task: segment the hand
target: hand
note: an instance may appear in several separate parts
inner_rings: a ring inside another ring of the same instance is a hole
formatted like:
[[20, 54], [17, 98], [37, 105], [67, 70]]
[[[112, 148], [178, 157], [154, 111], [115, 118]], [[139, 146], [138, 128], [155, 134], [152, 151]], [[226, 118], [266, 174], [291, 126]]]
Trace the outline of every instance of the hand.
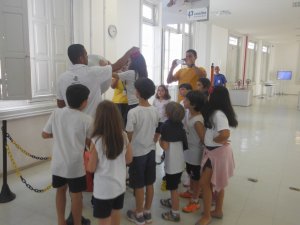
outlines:
[[173, 60], [172, 64], [172, 68], [174, 68], [178, 65], [177, 62], [178, 59], [174, 59], [176, 60]]

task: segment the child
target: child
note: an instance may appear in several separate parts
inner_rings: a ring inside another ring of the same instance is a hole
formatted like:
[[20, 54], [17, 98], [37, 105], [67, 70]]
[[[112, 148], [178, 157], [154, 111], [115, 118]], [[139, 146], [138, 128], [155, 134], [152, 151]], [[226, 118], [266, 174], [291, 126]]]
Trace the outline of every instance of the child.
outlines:
[[211, 85], [211, 83], [209, 79], [207, 78], [200, 78], [197, 82], [197, 87], [199, 91], [203, 93], [207, 98], [208, 96], [208, 91]]
[[91, 117], [81, 111], [87, 106], [87, 101], [90, 91], [86, 86], [79, 84], [75, 84], [67, 87], [66, 94], [67, 102], [69, 107], [59, 108], [52, 113], [42, 133], [43, 138], [53, 138], [54, 140], [51, 166], [52, 170], [52, 187], [57, 188], [56, 197], [56, 205], [58, 220], [58, 225], [66, 225], [65, 217], [66, 193], [68, 186], [71, 194], [71, 205], [74, 225], [81, 225], [82, 205], [82, 193], [86, 188], [86, 174], [84, 166], [84, 160], [83, 155], [86, 144], [89, 144], [90, 130], [92, 119]]
[[184, 100], [184, 107], [189, 110], [189, 115], [188, 117], [186, 130], [188, 143], [188, 149], [184, 153], [186, 164], [186, 170], [189, 175], [190, 179], [190, 189], [185, 192], [181, 193], [180, 192], [180, 196], [186, 198], [191, 198], [189, 203], [182, 210], [187, 213], [193, 212], [200, 208], [199, 200], [200, 188], [199, 179], [200, 181], [200, 165], [202, 157], [205, 130], [203, 117], [201, 113], [204, 106], [206, 102], [206, 98], [201, 92], [197, 91], [189, 91]]
[[[171, 96], [169, 94], [168, 88], [164, 85], [160, 85], [157, 89], [157, 94], [156, 92], [155, 98], [153, 102], [153, 106], [156, 107], [159, 113], [159, 124], [158, 128], [156, 132], [160, 134], [160, 130], [161, 126], [167, 119], [165, 112], [165, 108], [166, 106], [170, 101]], [[159, 137], [158, 136], [156, 140], [158, 140]]]
[[179, 94], [182, 98], [183, 96], [183, 100], [180, 101], [180, 103], [183, 107], [184, 106], [183, 103], [185, 97], [188, 92], [192, 90], [192, 86], [188, 83], [184, 83], [180, 85], [179, 88]]
[[[155, 94], [155, 86], [152, 80], [145, 78], [140, 78], [135, 83], [136, 95], [139, 100], [139, 104], [136, 108], [129, 110], [128, 115], [126, 129], [129, 140], [132, 144], [133, 154], [133, 160], [129, 167], [129, 179], [130, 185], [134, 190], [136, 206], [134, 210], [127, 210], [127, 216], [129, 220], [139, 225], [145, 224], [145, 220], [148, 224], [152, 221], [151, 212], [151, 208], [154, 192], [153, 184], [156, 178], [156, 173], [155, 150], [156, 146], [154, 139], [155, 131], [158, 125], [159, 119], [159, 115], [155, 107], [151, 106], [148, 101], [149, 98]], [[145, 194], [144, 187], [146, 187], [146, 197]], [[144, 195], [145, 197], [145, 204], [144, 201]]]
[[91, 152], [90, 158], [88, 164], [88, 169], [90, 172], [94, 172], [94, 188], [93, 197], [94, 209], [93, 216], [99, 219], [99, 225], [120, 225], [120, 211], [123, 207], [124, 199], [124, 194], [126, 190], [126, 165], [132, 161], [132, 151], [126, 134], [123, 130], [123, 124], [121, 115], [116, 105], [112, 102], [105, 100], [98, 105], [96, 112], [94, 124], [94, 130], [92, 135]]
[[135, 87], [134, 85], [136, 80], [143, 77], [148, 77], [146, 62], [142, 54], [138, 51], [137, 51], [130, 55], [128, 70], [120, 73], [114, 74], [113, 75], [113, 79], [114, 77], [117, 81], [119, 79], [125, 84], [124, 88], [124, 92], [127, 96], [128, 100], [128, 111], [138, 105], [139, 101], [135, 94]]
[[187, 150], [187, 139], [185, 131], [183, 128], [182, 120], [185, 114], [184, 108], [178, 103], [174, 102], [171, 102], [166, 105], [166, 112], [168, 119], [162, 126], [161, 131], [160, 145], [165, 152], [165, 168], [166, 176], [167, 190], [170, 190], [171, 195], [171, 199], [161, 199], [160, 201], [161, 205], [171, 209], [171, 210], [162, 214], [162, 219], [169, 220], [175, 222], [180, 222], [179, 205], [178, 185], [180, 182], [181, 176], [185, 166], [183, 150]]
[[[204, 210], [202, 218], [195, 224], [206, 225], [210, 223], [212, 217], [221, 219], [223, 216], [223, 210], [222, 210], [224, 195], [224, 189], [228, 183], [228, 179], [233, 175], [234, 165], [233, 153], [229, 144], [230, 131], [230, 127], [237, 127], [238, 123], [236, 119], [236, 115], [232, 107], [228, 90], [222, 86], [217, 86], [212, 89], [212, 93], [209, 96], [208, 107], [205, 111], [205, 125], [207, 129], [204, 137], [205, 148], [203, 158], [201, 163], [202, 169], [202, 174], [200, 184], [203, 191]], [[212, 211], [211, 211], [212, 191], [217, 191], [216, 208]], [[213, 187], [211, 191], [211, 183]]]

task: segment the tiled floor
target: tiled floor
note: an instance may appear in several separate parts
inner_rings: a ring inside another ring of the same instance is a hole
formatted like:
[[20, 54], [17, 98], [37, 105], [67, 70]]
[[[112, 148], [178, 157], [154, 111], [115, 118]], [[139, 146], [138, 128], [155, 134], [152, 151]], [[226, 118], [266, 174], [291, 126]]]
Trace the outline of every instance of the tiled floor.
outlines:
[[[220, 225], [300, 225], [300, 192], [289, 190], [290, 186], [300, 188], [300, 113], [297, 109], [297, 96], [277, 96], [263, 99], [254, 98], [252, 107], [235, 107], [239, 123], [238, 128], [232, 132], [232, 142], [236, 164], [235, 176], [231, 180], [225, 194], [224, 211], [224, 216], [222, 220], [213, 220], [211, 224]], [[56, 224], [54, 197], [55, 193], [54, 189], [42, 194], [37, 194], [30, 191], [13, 174], [8, 177], [10, 187], [17, 196], [15, 200], [9, 203], [0, 204], [0, 225], [52, 225]], [[32, 184], [41, 188], [50, 182], [49, 162], [23, 171], [23, 176]], [[157, 166], [157, 181], [155, 185], [155, 196], [152, 210], [154, 218], [153, 225], [161, 225], [173, 223], [162, 221], [160, 214], [165, 210], [159, 206], [159, 198], [169, 196], [169, 193], [160, 191], [160, 181], [163, 173], [162, 166]], [[92, 218], [92, 208], [90, 203], [91, 193], [84, 193], [84, 215], [92, 220], [92, 224], [97, 224], [96, 220]], [[131, 224], [125, 217], [126, 210], [134, 207], [134, 201], [132, 193], [128, 191], [126, 196], [122, 222], [123, 225]], [[193, 214], [181, 214], [182, 221], [178, 224], [193, 224], [201, 215], [200, 211]], [[258, 182], [249, 182], [246, 178], [256, 178]], [[187, 200], [181, 200], [181, 206], [185, 205]]]

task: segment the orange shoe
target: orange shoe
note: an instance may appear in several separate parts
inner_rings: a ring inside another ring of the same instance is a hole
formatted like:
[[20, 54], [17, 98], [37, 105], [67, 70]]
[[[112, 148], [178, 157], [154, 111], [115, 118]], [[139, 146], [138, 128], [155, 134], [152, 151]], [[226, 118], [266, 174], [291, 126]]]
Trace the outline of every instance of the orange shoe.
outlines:
[[188, 191], [182, 192], [178, 195], [183, 198], [191, 198], [192, 197], [192, 193], [187, 190]]
[[200, 209], [200, 205], [198, 201], [198, 203], [193, 202], [189, 202], [191, 203], [187, 203], [189, 204], [183, 208], [182, 209], [183, 212], [188, 213], [194, 212], [199, 209]]

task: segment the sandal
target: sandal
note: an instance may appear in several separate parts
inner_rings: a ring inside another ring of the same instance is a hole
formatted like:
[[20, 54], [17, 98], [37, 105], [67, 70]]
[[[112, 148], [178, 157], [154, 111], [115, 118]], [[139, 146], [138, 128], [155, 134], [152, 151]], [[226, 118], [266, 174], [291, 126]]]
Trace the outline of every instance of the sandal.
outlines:
[[169, 198], [167, 199], [160, 199], [160, 203], [163, 207], [170, 208], [172, 207], [171, 199]]
[[180, 220], [180, 214], [175, 214], [171, 212], [173, 211], [167, 211], [169, 212], [162, 213], [162, 217], [165, 221], [166, 220], [174, 222], [179, 222]]

